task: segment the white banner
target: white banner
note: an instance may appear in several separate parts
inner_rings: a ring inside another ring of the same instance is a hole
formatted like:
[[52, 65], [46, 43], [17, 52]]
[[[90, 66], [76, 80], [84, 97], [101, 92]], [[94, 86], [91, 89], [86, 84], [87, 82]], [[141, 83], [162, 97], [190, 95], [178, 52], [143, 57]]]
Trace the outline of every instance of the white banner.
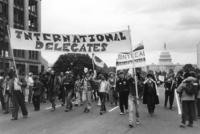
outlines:
[[111, 52], [111, 53], [115, 52], [119, 53], [120, 52], [130, 52], [131, 50], [130, 35], [128, 30], [116, 32], [101, 34], [80, 35], [62, 34], [55, 34], [43, 33], [27, 31], [16, 29], [10, 28], [10, 42], [13, 50], [14, 49], [32, 50], [41, 51], [57, 51], [71, 53], [95, 53], [102, 52], [107, 53]]
[[[128, 69], [135, 67], [142, 67], [146, 65], [145, 62], [146, 61], [145, 56], [144, 47], [145, 46], [141, 45], [139, 46], [135, 49], [134, 49], [132, 54], [130, 53], [120, 53], [118, 56], [117, 63], [116, 61], [116, 66], [117, 70]], [[134, 58], [134, 62], [133, 64], [133, 60]]]

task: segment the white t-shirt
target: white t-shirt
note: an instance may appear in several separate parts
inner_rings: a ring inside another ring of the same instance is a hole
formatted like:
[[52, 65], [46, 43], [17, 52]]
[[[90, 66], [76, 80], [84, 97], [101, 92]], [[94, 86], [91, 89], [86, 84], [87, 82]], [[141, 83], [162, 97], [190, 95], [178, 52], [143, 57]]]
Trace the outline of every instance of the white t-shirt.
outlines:
[[107, 92], [108, 84], [108, 82], [106, 81], [101, 81], [100, 84], [99, 92]]
[[27, 84], [29, 86], [33, 86], [34, 82], [32, 77], [28, 77]]

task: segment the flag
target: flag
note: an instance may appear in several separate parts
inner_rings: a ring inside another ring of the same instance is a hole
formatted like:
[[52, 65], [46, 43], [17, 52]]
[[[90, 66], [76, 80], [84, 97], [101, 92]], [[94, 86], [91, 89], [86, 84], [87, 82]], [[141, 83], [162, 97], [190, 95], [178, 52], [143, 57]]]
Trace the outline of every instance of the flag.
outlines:
[[93, 54], [93, 60], [96, 66], [97, 65], [99, 67], [103, 68], [105, 64], [100, 58]]

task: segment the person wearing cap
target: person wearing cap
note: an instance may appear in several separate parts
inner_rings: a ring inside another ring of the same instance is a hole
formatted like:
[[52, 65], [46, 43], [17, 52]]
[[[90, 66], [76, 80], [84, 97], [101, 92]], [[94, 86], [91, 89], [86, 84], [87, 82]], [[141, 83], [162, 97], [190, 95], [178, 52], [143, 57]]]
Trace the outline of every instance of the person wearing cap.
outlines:
[[153, 116], [155, 109], [155, 105], [158, 104], [159, 104], [159, 100], [158, 95], [156, 88], [156, 82], [152, 79], [155, 77], [151, 74], [149, 74], [148, 73], [147, 78], [144, 83], [144, 87], [143, 98], [143, 104], [147, 104], [148, 111], [151, 116]]
[[32, 90], [34, 82], [33, 79], [33, 75], [30, 71], [29, 74], [27, 81], [27, 85], [29, 90], [28, 101], [30, 103], [31, 103], [32, 97], [32, 93], [33, 91]]
[[128, 109], [128, 102], [129, 88], [128, 81], [125, 77], [123, 72], [119, 72], [119, 78], [116, 83], [116, 89], [119, 95], [119, 100], [120, 112], [121, 110], [120, 115], [125, 115], [123, 114], [127, 113]]

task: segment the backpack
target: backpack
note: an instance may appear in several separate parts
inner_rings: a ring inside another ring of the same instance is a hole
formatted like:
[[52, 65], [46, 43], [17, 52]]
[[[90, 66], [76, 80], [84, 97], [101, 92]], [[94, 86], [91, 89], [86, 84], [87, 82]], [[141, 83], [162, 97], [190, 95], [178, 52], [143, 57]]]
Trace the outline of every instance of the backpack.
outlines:
[[189, 81], [187, 82], [186, 83], [186, 87], [184, 89], [186, 94], [190, 96], [197, 94], [196, 93], [195, 87], [193, 83], [194, 82]]

